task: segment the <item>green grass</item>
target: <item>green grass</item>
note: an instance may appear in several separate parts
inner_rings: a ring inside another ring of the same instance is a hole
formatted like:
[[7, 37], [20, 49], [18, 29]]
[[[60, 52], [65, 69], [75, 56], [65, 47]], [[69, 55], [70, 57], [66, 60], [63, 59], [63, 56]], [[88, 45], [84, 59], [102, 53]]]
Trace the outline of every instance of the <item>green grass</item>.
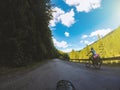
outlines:
[[103, 66], [107, 66], [114, 67], [120, 67], [120, 63], [116, 63], [112, 64], [108, 63], [109, 64], [103, 64]]
[[115, 67], [120, 67], [120, 60], [108, 60], [110, 61], [105, 61], [107, 62], [103, 61], [103, 65], [108, 66], [115, 66], [113, 67], [117, 66]]

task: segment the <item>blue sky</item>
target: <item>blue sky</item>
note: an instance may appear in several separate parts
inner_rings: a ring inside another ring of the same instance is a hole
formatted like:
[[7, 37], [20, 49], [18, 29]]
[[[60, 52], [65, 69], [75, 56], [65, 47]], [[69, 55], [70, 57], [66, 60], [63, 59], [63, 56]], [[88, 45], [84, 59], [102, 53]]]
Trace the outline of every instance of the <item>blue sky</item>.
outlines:
[[54, 45], [55, 45], [57, 49], [67, 52], [71, 51], [72, 49], [77, 50], [79, 50], [92, 43], [97, 40], [97, 36], [98, 34], [102, 37], [104, 36], [116, 28], [120, 26], [120, 0], [51, 0], [51, 3], [55, 5], [52, 8], [54, 12], [53, 13], [53, 18], [50, 22], [50, 27], [52, 32]]

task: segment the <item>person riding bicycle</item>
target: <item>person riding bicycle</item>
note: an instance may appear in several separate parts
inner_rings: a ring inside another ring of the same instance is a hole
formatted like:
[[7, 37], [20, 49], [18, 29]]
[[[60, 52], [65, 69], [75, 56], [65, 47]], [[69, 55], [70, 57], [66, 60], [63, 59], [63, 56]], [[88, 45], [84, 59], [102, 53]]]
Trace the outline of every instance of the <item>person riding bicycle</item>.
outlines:
[[91, 59], [93, 60], [95, 58], [96, 54], [96, 52], [93, 47], [92, 47], [89, 53], [92, 53]]
[[99, 54], [97, 54], [93, 47], [92, 47], [87, 55], [88, 57], [89, 55], [89, 59], [87, 63], [86, 62], [86, 67], [90, 67], [92, 65], [97, 69], [99, 69], [101, 67], [102, 61]]

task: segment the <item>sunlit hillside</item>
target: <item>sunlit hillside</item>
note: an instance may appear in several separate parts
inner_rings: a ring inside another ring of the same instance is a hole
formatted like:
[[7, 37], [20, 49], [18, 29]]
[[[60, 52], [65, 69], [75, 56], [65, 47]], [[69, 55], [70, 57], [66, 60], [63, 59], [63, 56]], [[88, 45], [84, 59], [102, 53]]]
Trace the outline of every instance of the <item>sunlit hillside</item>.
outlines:
[[74, 50], [69, 54], [71, 59], [87, 59], [88, 58], [87, 54], [90, 50], [91, 46], [92, 47], [97, 51], [95, 52], [99, 53], [102, 58], [115, 57], [120, 56], [120, 27], [116, 29], [104, 37], [103, 38], [99, 38], [98, 41], [97, 41], [94, 43], [90, 45], [85, 47], [85, 48], [80, 51], [74, 51]]

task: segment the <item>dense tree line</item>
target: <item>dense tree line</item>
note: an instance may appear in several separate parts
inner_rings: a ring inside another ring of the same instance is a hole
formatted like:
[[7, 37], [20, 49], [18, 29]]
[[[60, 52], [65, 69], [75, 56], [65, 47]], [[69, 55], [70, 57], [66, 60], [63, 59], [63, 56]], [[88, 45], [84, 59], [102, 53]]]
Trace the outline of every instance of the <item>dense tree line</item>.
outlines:
[[52, 35], [50, 30], [48, 26], [49, 25], [49, 21], [52, 17], [51, 12], [51, 5], [49, 0], [6, 0], [1, 0], [0, 7], [0, 65], [9, 66], [19, 66], [28, 64], [35, 61], [39, 61], [44, 59], [53, 58], [59, 55], [59, 54], [57, 50], [54, 46], [52, 40]]

